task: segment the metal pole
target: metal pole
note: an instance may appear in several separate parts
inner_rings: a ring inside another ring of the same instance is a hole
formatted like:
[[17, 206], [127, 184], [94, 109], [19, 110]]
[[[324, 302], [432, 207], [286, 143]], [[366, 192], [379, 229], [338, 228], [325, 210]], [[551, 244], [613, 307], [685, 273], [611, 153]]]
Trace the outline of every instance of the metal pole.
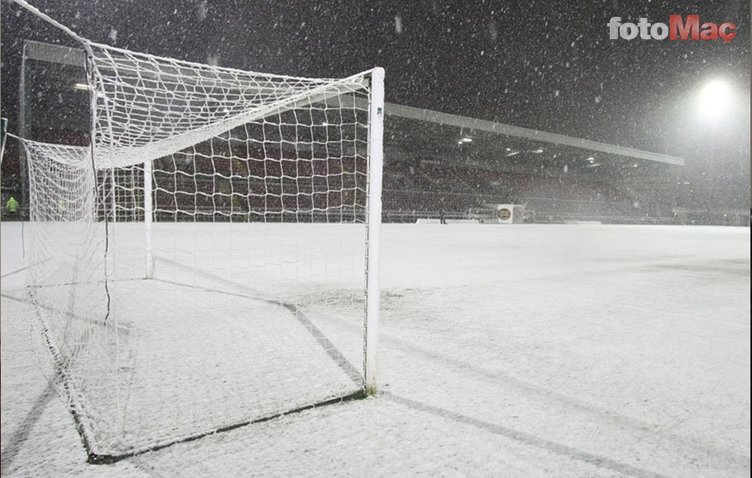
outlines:
[[154, 270], [152, 247], [152, 216], [153, 212], [152, 185], [152, 164], [151, 160], [146, 160], [143, 167], [144, 173], [144, 214], [145, 236], [145, 277], [149, 279], [153, 278]]
[[[26, 53], [27, 43], [24, 43], [22, 54], [19, 87], [18, 135], [22, 138], [28, 139], [32, 139], [29, 134], [26, 89], [26, 61], [27, 57]], [[27, 160], [25, 148], [19, 148], [19, 158], [21, 190], [21, 194], [22, 208], [29, 208], [28, 174]]]
[[112, 222], [115, 223], [117, 222], [117, 200], [116, 196], [117, 190], [115, 174], [115, 169], [114, 167], [110, 169], [110, 186], [111, 200], [112, 218]]
[[365, 387], [367, 395], [374, 395], [377, 390], [377, 368], [378, 324], [380, 301], [379, 266], [380, 230], [382, 210], [383, 138], [384, 98], [384, 68], [376, 67], [371, 74], [371, 98], [369, 116], [368, 169], [369, 169], [368, 186], [366, 284], [367, 304], [366, 308], [365, 353]]

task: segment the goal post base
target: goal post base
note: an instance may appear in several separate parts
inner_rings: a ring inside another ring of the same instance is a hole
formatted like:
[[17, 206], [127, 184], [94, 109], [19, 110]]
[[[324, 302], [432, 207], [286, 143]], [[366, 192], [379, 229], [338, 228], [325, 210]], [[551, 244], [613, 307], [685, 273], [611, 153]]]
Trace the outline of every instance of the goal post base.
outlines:
[[371, 395], [365, 390], [359, 390], [348, 395], [334, 398], [302, 406], [282, 412], [255, 419], [226, 426], [163, 443], [159, 443], [152, 446], [125, 452], [121, 454], [100, 454], [89, 452], [87, 458], [88, 464], [101, 465], [112, 464], [125, 459], [164, 449], [174, 445], [191, 442], [212, 435], [232, 431], [247, 426], [273, 420], [281, 417], [299, 413], [316, 408], [357, 400], [364, 399]]

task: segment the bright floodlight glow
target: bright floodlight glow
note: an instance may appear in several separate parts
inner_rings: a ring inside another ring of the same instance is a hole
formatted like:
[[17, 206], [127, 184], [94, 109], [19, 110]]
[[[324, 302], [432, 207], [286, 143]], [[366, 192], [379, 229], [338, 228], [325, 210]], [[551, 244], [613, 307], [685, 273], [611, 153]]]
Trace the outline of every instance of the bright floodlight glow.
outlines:
[[701, 115], [705, 118], [716, 119], [724, 115], [727, 111], [732, 100], [733, 94], [732, 90], [728, 83], [720, 79], [714, 79], [705, 84], [700, 91], [698, 99], [698, 105]]

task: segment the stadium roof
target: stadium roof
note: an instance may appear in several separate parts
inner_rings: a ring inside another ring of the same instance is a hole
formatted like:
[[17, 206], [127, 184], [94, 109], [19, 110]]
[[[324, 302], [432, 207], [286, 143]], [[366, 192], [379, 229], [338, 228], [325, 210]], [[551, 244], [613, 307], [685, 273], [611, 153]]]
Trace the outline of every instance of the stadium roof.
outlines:
[[[467, 131], [469, 136], [464, 136], [472, 140], [471, 134], [482, 132], [512, 138], [519, 138], [543, 145], [550, 144], [587, 150], [625, 158], [639, 159], [677, 165], [684, 165], [684, 159], [668, 155], [651, 152], [553, 133], [525, 128], [486, 120], [456, 115], [390, 103], [386, 103], [385, 112], [387, 116], [421, 121], [460, 128]], [[458, 143], [463, 138], [457, 138]]]
[[[492, 121], [390, 103], [386, 103], [385, 147], [387, 161], [437, 161], [459, 165], [529, 171], [541, 167], [566, 168], [594, 172], [641, 166], [644, 174], [658, 167], [673, 165], [683, 166], [686, 162], [682, 158], [543, 131], [530, 129]], [[78, 67], [63, 74], [67, 78], [56, 85], [48, 86], [50, 98], [57, 98], [61, 95], [76, 95], [78, 101], [85, 101], [87, 96], [71, 89], [69, 85], [81, 80], [84, 55], [83, 50], [27, 40], [24, 49], [26, 59], [55, 64], [63, 68]], [[73, 113], [68, 112], [66, 118], [54, 118], [54, 110], [45, 113], [45, 120], [69, 125], [87, 121], [86, 108], [79, 108], [85, 114], [80, 118], [72, 118]], [[61, 75], [65, 71], [58, 69], [56, 74]]]

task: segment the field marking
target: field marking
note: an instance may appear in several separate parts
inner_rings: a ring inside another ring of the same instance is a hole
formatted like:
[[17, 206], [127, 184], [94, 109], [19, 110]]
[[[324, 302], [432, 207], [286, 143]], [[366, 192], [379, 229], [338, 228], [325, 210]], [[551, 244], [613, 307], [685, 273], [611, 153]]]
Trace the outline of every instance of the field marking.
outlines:
[[[79, 409], [79, 405], [73, 398], [76, 394], [72, 392], [74, 388], [68, 372], [72, 363], [83, 349], [75, 349], [69, 357], [62, 357], [58, 347], [51, 336], [46, 325], [39, 315], [37, 308], [46, 308], [38, 304], [30, 304], [26, 301], [4, 294], [0, 296], [29, 305], [35, 309], [33, 314], [38, 322], [38, 331], [48, 350], [53, 367], [53, 374], [49, 377], [47, 388], [37, 400], [30, 413], [35, 412], [37, 403], [41, 408], [51, 401], [45, 398], [49, 388], [61, 394], [65, 394], [64, 402], [74, 421], [76, 430], [80, 437], [86, 453], [91, 456], [90, 438], [86, 431], [85, 414]], [[93, 325], [87, 330], [92, 330], [101, 324], [83, 319]], [[65, 313], [70, 320], [80, 319], [73, 314]], [[79, 343], [88, 333], [84, 332], [75, 340]], [[20, 436], [24, 443], [28, 438], [28, 432]], [[54, 385], [58, 382], [62, 390], [58, 391]], [[37, 418], [32, 420], [36, 422], [42, 413], [38, 413]], [[11, 457], [16, 456], [21, 447]]]
[[31, 408], [8, 440], [8, 446], [2, 450], [0, 461], [0, 474], [5, 475], [28, 439], [34, 426], [42, 416], [43, 411], [47, 406], [57, 395], [54, 386], [54, 378], [51, 376], [45, 388], [34, 402]]
[[668, 476], [637, 467], [559, 443], [541, 438], [521, 431], [456, 413], [446, 409], [434, 406], [407, 398], [395, 395], [389, 392], [384, 392], [380, 395], [392, 402], [406, 406], [412, 409], [424, 412], [467, 425], [531, 446], [593, 465], [599, 468], [604, 468], [617, 472], [643, 478], [666, 478]]
[[237, 283], [208, 272], [191, 267], [162, 258], [158, 258], [159, 262], [164, 262], [173, 266], [230, 286], [238, 290], [244, 290], [253, 295], [248, 295], [197, 286], [155, 278], [153, 279], [163, 282], [213, 292], [218, 292], [223, 294], [261, 301], [287, 309], [295, 318], [313, 337], [329, 356], [348, 376], [357, 386], [364, 387], [364, 378], [362, 374], [307, 316], [293, 303], [263, 297], [263, 293], [252, 288]]
[[26, 299], [13, 296], [6, 293], [0, 293], [0, 297], [1, 297], [31, 306], [32, 307], [38, 307], [47, 311], [56, 313], [60, 313], [83, 322], [100, 327], [112, 327], [125, 334], [129, 334], [131, 332], [131, 328], [127, 325], [114, 325], [108, 324], [102, 321], [91, 319], [68, 313], [62, 310], [47, 305], [36, 303], [36, 304]]
[[558, 402], [566, 406], [587, 414], [594, 414], [599, 418], [638, 432], [661, 436], [674, 442], [712, 456], [723, 458], [736, 464], [750, 468], [750, 457], [732, 451], [697, 442], [691, 439], [660, 430], [655, 430], [655, 424], [619, 414], [614, 411], [593, 404], [588, 402], [552, 391], [527, 382], [502, 372], [491, 372], [469, 362], [445, 356], [412, 344], [402, 339], [398, 339], [382, 332], [382, 340], [386, 343], [390, 343], [403, 353], [421, 355], [426, 358], [443, 362], [457, 369], [468, 370], [483, 378], [506, 383], [525, 391], [530, 392], [547, 400]]
[[[663, 437], [675, 443], [712, 456], [725, 459], [737, 465], [749, 468], [751, 458], [729, 450], [723, 449], [668, 432], [655, 429], [655, 424], [620, 414], [600, 406], [543, 388], [502, 372], [488, 371], [477, 365], [470, 362], [446, 356], [412, 343], [408, 340], [397, 337], [382, 329], [380, 335], [382, 343], [406, 354], [419, 355], [427, 359], [439, 361], [456, 369], [468, 370], [477, 375], [482, 379], [491, 379], [492, 383], [502, 382], [545, 399], [557, 402], [580, 412], [596, 415], [600, 419], [606, 420], [618, 426], [630, 428], [635, 431]], [[333, 317], [342, 326], [353, 328], [351, 324]]]
[[33, 263], [19, 269], [14, 270], [10, 272], [0, 275], [0, 278], [5, 278], [16, 274], [45, 263], [49, 261], [49, 259], [47, 259], [34, 263]]

